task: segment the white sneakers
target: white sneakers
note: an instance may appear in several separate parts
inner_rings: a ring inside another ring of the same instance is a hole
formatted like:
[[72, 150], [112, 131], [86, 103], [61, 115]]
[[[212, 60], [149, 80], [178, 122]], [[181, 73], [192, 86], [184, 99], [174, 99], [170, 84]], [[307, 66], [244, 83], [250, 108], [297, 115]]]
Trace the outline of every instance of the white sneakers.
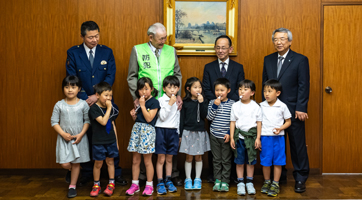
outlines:
[[253, 183], [246, 183], [246, 188], [249, 195], [252, 195], [256, 194], [256, 191], [253, 185]]
[[[246, 185], [242, 182], [241, 182], [237, 184], [237, 193], [238, 195], [242, 195], [242, 196], [246, 195], [246, 191], [247, 189], [247, 191], [249, 195], [253, 195], [256, 194], [256, 191], [253, 185], [253, 183], [247, 183]], [[246, 190], [245, 189], [246, 186]]]
[[237, 184], [237, 194], [240, 195], [244, 196], [246, 193], [245, 188], [245, 184], [242, 182], [241, 182]]

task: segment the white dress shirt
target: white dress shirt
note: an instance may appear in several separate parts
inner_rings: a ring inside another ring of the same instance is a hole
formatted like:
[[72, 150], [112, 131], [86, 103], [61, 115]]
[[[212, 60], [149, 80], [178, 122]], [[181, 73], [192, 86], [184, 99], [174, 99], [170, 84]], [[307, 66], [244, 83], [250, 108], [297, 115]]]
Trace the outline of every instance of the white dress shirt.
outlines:
[[93, 58], [95, 58], [96, 48], [96, 46], [91, 49], [88, 49], [90, 48], [86, 45], [85, 44], [84, 42], [83, 44], [84, 48], [86, 52], [88, 58], [89, 60], [89, 51], [92, 50], [93, 52]]
[[[229, 58], [228, 58], [223, 62], [226, 63], [224, 66], [226, 70], [227, 73], [229, 62]], [[222, 61], [219, 59], [218, 59], [220, 70], [221, 73], [222, 65], [221, 63], [224, 61]]]

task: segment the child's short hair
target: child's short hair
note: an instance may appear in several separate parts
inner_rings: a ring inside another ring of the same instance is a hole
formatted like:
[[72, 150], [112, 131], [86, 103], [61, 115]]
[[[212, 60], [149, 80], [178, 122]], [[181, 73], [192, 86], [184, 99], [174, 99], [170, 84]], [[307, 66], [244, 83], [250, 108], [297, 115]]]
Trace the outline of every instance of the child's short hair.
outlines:
[[230, 81], [226, 78], [218, 78], [214, 83], [214, 88], [218, 85], [222, 85], [226, 87], [228, 89], [230, 89]]
[[250, 90], [255, 92], [256, 91], [256, 87], [254, 82], [250, 80], [246, 79], [242, 81], [239, 83], [239, 88], [243, 87], [244, 86], [246, 88], [250, 88]]
[[158, 92], [154, 87], [151, 79], [147, 77], [144, 77], [140, 78], [137, 82], [137, 88], [135, 92], [136, 97], [139, 98], [140, 98], [140, 96], [138, 91], [143, 88], [144, 88], [146, 83], [148, 83], [148, 84], [153, 91], [152, 96], [157, 96], [158, 94]]
[[179, 87], [180, 89], [180, 82], [178, 78], [176, 76], [172, 75], [170, 76], [168, 76], [164, 78], [163, 82], [163, 86], [164, 88], [168, 86], [168, 85], [173, 86]]
[[100, 95], [105, 91], [112, 91], [112, 88], [110, 84], [106, 82], [101, 82], [97, 84], [94, 87], [95, 94], [96, 93]]
[[278, 92], [279, 90], [281, 93], [282, 89], [282, 86], [280, 82], [274, 79], [269, 79], [271, 80], [266, 81], [264, 84], [263, 88], [267, 86], [268, 86], [273, 89], [274, 89]]
[[81, 80], [78, 77], [73, 75], [70, 75], [66, 77], [63, 80], [62, 85], [62, 89], [64, 89], [65, 86], [70, 86], [68, 85], [74, 86], [78, 86], [80, 89], [82, 86]]

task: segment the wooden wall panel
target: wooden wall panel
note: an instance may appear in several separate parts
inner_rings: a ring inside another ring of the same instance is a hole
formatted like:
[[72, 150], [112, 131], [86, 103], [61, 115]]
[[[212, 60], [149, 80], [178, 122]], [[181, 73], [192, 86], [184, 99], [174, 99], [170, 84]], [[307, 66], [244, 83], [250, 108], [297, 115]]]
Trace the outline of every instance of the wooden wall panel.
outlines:
[[[130, 53], [133, 46], [147, 41], [146, 31], [149, 25], [162, 20], [163, 0], [91, 0], [87, 1], [75, 0], [56, 0], [52, 1], [36, 0], [15, 0], [2, 2], [0, 10], [0, 25], [6, 29], [0, 33], [0, 43], [7, 48], [0, 49], [0, 59], [3, 63], [0, 79], [2, 100], [0, 104], [4, 111], [0, 118], [1, 123], [0, 146], [0, 168], [55, 168], [59, 167], [55, 162], [55, 149], [56, 133], [50, 126], [50, 118], [54, 104], [63, 97], [60, 85], [65, 73], [66, 50], [72, 46], [83, 43], [80, 37], [80, 26], [83, 21], [90, 20], [96, 21], [100, 27], [101, 36], [100, 43], [108, 46], [113, 49], [116, 61], [117, 71], [114, 87], [114, 94], [115, 102], [120, 106], [120, 117], [116, 120], [120, 142], [121, 167], [131, 168], [131, 155], [126, 150], [133, 122], [129, 116], [129, 111], [133, 105], [126, 80]], [[261, 78], [264, 56], [274, 52], [273, 45], [271, 41], [271, 34], [274, 29], [282, 26], [290, 29], [293, 33], [294, 38], [292, 49], [307, 56], [310, 62], [311, 72], [311, 94], [309, 106], [309, 119], [307, 123], [307, 141], [311, 167], [320, 168], [319, 148], [320, 96], [320, 0], [276, 0], [271, 3], [267, 0], [241, 0], [239, 4], [238, 56], [231, 58], [244, 65], [246, 78], [253, 80], [257, 86], [257, 101], [261, 101]], [[178, 56], [183, 76], [183, 85], [188, 77], [195, 76], [202, 79], [204, 65], [217, 57], [210, 56]]]

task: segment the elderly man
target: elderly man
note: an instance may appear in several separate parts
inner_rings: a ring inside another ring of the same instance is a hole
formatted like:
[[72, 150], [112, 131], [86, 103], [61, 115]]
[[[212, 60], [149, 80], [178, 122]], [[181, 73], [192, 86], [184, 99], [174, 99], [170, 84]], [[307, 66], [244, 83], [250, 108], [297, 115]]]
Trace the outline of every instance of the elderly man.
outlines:
[[[135, 94], [138, 79], [145, 77], [149, 77], [152, 81], [154, 86], [159, 92], [157, 98], [163, 96], [162, 83], [164, 78], [170, 75], [175, 75], [182, 84], [182, 77], [176, 51], [173, 47], [165, 44], [167, 37], [166, 28], [160, 23], [155, 23], [148, 28], [147, 34], [149, 38], [149, 42], [137, 45], [133, 47], [130, 58], [128, 74], [127, 80], [128, 82], [130, 92], [133, 98], [135, 107], [139, 104], [138, 100]], [[175, 185], [182, 185], [182, 181], [178, 178], [179, 174], [177, 168], [177, 156], [173, 156], [173, 168], [172, 179]], [[181, 90], [178, 91], [177, 100], [178, 109], [182, 108]], [[141, 170], [140, 179], [145, 179], [143, 172], [145, 171], [141, 164]]]
[[[114, 82], [116, 70], [115, 62], [112, 50], [104, 45], [99, 45], [100, 32], [97, 24], [93, 21], [86, 21], [81, 26], [81, 37], [83, 40], [83, 44], [71, 47], [67, 52], [66, 71], [67, 75], [74, 75], [80, 78], [82, 82], [82, 89], [78, 94], [78, 98], [85, 100], [89, 106], [93, 105], [97, 100], [93, 87], [96, 84], [103, 82], [107, 82], [112, 86]], [[81, 164], [82, 170], [82, 177], [80, 180], [80, 185], [84, 185], [89, 181], [93, 180], [93, 163], [91, 162]], [[119, 157], [114, 158], [116, 182], [122, 185], [126, 185], [128, 183], [121, 176], [121, 169], [119, 166]], [[91, 152], [92, 146], [92, 132], [90, 127], [87, 132]]]
[[[282, 85], [282, 91], [279, 99], [287, 105], [289, 110], [292, 115], [292, 124], [286, 131], [289, 138], [292, 163], [294, 168], [293, 174], [295, 181], [295, 192], [300, 193], [306, 191], [305, 183], [309, 174], [309, 163], [305, 139], [305, 120], [308, 119], [307, 108], [309, 97], [310, 78], [308, 58], [291, 50], [290, 47], [292, 43], [292, 34], [290, 30], [283, 28], [275, 29], [272, 35], [272, 41], [277, 52], [269, 55], [264, 58], [263, 78], [262, 76], [263, 83], [270, 79], [277, 79]], [[284, 176], [286, 179], [286, 172], [284, 167]]]

